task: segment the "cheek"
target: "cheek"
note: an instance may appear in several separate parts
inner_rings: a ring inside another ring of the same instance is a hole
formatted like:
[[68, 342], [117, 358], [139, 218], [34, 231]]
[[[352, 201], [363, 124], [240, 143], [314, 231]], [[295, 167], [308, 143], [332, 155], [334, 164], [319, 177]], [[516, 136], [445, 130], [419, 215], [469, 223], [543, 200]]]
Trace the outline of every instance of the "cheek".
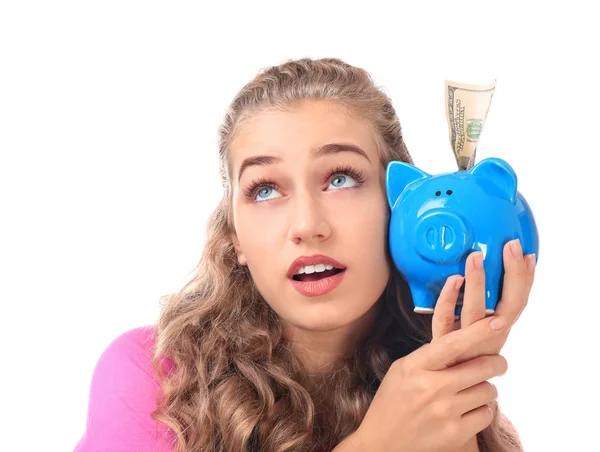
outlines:
[[387, 203], [381, 204], [374, 202], [362, 210], [363, 214], [354, 216], [353, 227], [349, 227], [345, 239], [349, 244], [353, 241], [358, 253], [363, 257], [363, 262], [365, 266], [378, 273], [383, 272], [385, 268], [389, 267], [388, 257], [388, 240], [389, 218]]
[[239, 243], [249, 260], [253, 260], [256, 254], [261, 255], [268, 254], [270, 249], [273, 248], [274, 242], [278, 236], [277, 230], [277, 221], [273, 220], [272, 215], [267, 216], [260, 208], [248, 209], [241, 208], [237, 210], [237, 215], [235, 225]]
[[[376, 240], [378, 244], [386, 240], [389, 223], [389, 215], [386, 203], [375, 201], [366, 204], [362, 206], [351, 216], [352, 226], [348, 228], [350, 232], [359, 237], [368, 237], [371, 241]], [[355, 233], [352, 231], [358, 231]]]

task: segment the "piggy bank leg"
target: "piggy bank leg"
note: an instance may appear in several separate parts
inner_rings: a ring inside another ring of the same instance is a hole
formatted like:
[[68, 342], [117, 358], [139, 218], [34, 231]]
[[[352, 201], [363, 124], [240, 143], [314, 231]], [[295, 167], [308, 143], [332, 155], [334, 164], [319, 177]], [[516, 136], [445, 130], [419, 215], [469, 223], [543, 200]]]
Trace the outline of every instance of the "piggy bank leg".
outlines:
[[464, 297], [464, 285], [463, 285], [460, 290], [456, 304], [455, 308], [455, 312], [454, 316], [456, 320], [461, 318], [463, 303]]
[[435, 298], [432, 293], [426, 290], [421, 286], [414, 285], [410, 285], [410, 289], [413, 301], [414, 307], [414, 312], [422, 314], [431, 314], [434, 312], [435, 302]]
[[486, 307], [486, 315], [490, 315], [494, 314], [497, 304], [500, 284], [501, 282], [501, 268], [487, 268], [486, 269], [484, 265], [485, 270], [486, 286], [486, 295], [485, 299]]

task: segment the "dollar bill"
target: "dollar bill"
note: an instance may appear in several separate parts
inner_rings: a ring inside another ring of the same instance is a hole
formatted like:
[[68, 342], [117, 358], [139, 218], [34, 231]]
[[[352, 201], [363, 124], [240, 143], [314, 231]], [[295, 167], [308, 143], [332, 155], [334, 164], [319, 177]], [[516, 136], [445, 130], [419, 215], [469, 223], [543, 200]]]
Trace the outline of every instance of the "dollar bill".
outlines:
[[459, 170], [467, 170], [474, 166], [477, 146], [487, 116], [496, 85], [496, 81], [488, 84], [468, 84], [445, 80], [446, 115], [448, 124], [450, 142]]

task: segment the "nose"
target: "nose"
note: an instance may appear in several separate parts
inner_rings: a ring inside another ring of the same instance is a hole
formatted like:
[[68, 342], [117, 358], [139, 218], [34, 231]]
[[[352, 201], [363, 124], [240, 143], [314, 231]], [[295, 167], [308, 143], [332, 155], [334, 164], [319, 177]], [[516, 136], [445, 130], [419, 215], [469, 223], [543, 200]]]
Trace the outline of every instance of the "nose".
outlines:
[[297, 196], [295, 203], [291, 207], [289, 233], [289, 238], [297, 244], [303, 242], [322, 241], [328, 238], [331, 232], [330, 226], [323, 212], [323, 207], [309, 194]]
[[447, 211], [430, 211], [422, 216], [418, 221], [415, 230], [415, 242], [417, 251], [426, 259], [439, 263], [451, 263], [459, 259], [472, 246], [473, 240], [472, 232], [469, 224], [458, 215]]

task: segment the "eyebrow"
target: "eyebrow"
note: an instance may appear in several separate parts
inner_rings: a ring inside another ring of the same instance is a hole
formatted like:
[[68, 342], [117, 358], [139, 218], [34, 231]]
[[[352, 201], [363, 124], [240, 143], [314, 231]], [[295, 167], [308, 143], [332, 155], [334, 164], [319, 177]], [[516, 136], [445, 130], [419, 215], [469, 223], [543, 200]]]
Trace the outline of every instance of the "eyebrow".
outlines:
[[[316, 159], [328, 155], [337, 154], [341, 152], [351, 152], [362, 156], [370, 162], [370, 160], [366, 152], [357, 146], [350, 144], [331, 143], [311, 149], [311, 156]], [[241, 178], [243, 171], [250, 166], [255, 166], [270, 165], [282, 162], [281, 157], [262, 155], [260, 156], [255, 156], [246, 158], [241, 165], [238, 177], [238, 183]]]

